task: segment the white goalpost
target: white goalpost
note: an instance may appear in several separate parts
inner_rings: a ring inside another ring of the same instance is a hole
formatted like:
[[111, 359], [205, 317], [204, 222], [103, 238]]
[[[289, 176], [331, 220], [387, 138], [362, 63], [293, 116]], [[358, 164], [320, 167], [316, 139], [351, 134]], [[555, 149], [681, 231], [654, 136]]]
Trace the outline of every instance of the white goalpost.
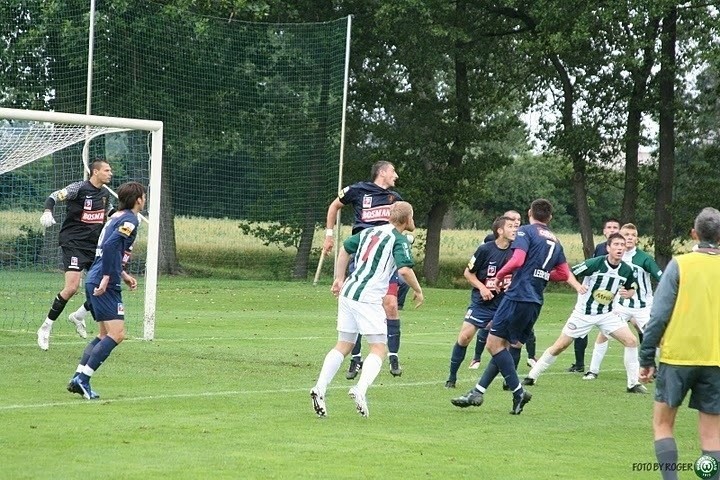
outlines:
[[[153, 340], [155, 327], [159, 248], [160, 201], [163, 139], [163, 123], [158, 121], [40, 111], [0, 108], [0, 176], [13, 171], [71, 146], [106, 134], [136, 130], [147, 132], [151, 135], [149, 158], [148, 201], [148, 220], [147, 245], [145, 263], [145, 282], [143, 322], [143, 339]], [[0, 205], [3, 198], [0, 191]]]

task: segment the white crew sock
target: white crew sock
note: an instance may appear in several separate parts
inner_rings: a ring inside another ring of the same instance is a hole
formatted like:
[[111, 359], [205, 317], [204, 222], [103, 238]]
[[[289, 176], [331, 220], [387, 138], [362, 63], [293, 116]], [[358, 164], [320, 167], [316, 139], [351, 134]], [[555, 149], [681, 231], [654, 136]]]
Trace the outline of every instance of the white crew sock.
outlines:
[[628, 388], [631, 388], [639, 383], [639, 367], [638, 351], [637, 347], [625, 347], [624, 352], [624, 364], [626, 369]]
[[86, 316], [88, 312], [87, 308], [86, 310], [83, 303], [73, 314], [77, 320], [84, 320], [85, 316]]
[[357, 385], [357, 390], [364, 396], [365, 396], [369, 387], [374, 381], [380, 372], [382, 365], [382, 358], [371, 352], [366, 358], [363, 364], [363, 367]]
[[607, 352], [609, 345], [609, 340], [607, 340], [603, 343], [595, 343], [594, 346], [589, 371], [593, 373], [598, 374], [600, 370], [601, 364]]
[[329, 351], [324, 360], [315, 388], [317, 389], [321, 396], [325, 397], [326, 390], [328, 385], [332, 380], [341, 366], [344, 359], [344, 355], [334, 348]]
[[529, 371], [528, 377], [535, 380], [556, 361], [557, 357], [550, 354], [548, 348], [537, 361], [534, 367]]

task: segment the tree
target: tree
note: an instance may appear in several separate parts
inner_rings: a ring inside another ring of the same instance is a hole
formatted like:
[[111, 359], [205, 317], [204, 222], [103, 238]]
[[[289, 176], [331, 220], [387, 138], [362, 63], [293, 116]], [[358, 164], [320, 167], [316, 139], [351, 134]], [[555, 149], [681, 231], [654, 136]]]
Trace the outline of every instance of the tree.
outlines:
[[673, 6], [662, 20], [661, 49], [661, 69], [659, 73], [659, 91], [660, 95], [659, 118], [659, 159], [658, 176], [659, 180], [655, 206], [655, 226], [654, 230], [655, 246], [655, 259], [661, 267], [665, 267], [672, 257], [672, 220], [671, 209], [674, 173], [675, 151], [675, 110], [676, 52], [678, 11]]
[[[521, 65], [507, 64], [504, 54], [508, 47], [503, 23], [496, 19], [488, 19], [483, 9], [474, 3], [406, 0], [398, 2], [359, 2], [351, 4], [357, 9], [352, 65], [354, 82], [351, 100], [353, 160], [363, 163], [365, 172], [373, 161], [386, 158], [395, 162], [400, 176], [398, 187], [403, 196], [415, 206], [416, 220], [427, 227], [424, 269], [425, 280], [432, 284], [437, 279], [442, 221], [451, 207], [480, 194], [487, 173], [510, 161], [499, 145], [519, 126], [518, 113], [521, 106], [517, 80], [525, 77]], [[361, 153], [367, 153], [366, 158], [358, 158]]]

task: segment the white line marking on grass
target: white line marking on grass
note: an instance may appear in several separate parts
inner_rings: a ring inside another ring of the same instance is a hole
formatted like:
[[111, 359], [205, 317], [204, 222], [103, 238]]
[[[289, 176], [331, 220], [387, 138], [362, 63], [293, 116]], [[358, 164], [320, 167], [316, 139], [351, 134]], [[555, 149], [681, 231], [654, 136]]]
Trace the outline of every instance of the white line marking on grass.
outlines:
[[[259, 390], [252, 391], [246, 390], [237, 390], [214, 392], [180, 393], [174, 394], [105, 399], [94, 401], [83, 400], [78, 397], [73, 401], [52, 402], [33, 404], [22, 404], [0, 405], [0, 412], [7, 411], [82, 405], [101, 405], [111, 403], [127, 403], [149, 401], [195, 398], [202, 398], [228, 396], [257, 395], [276, 395], [282, 393], [309, 393], [311, 386], [303, 386], [305, 387]], [[445, 382], [440, 380], [400, 383], [389, 379], [383, 383], [375, 383], [371, 388], [406, 388], [435, 385], [442, 386]], [[572, 375], [569, 371], [545, 372], [542, 376]], [[348, 389], [348, 385], [334, 385], [327, 388], [334, 390]], [[607, 369], [602, 372], [617, 372], [624, 371], [624, 369]]]

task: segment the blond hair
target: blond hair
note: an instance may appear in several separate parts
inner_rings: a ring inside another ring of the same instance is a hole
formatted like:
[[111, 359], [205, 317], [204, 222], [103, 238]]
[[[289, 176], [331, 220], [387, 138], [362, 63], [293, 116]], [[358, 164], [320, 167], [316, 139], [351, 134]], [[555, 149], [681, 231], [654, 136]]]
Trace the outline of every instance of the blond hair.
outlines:
[[409, 221], [413, 214], [413, 209], [410, 203], [404, 201], [400, 201], [393, 204], [391, 209], [390, 216], [390, 223], [396, 225], [405, 223]]

